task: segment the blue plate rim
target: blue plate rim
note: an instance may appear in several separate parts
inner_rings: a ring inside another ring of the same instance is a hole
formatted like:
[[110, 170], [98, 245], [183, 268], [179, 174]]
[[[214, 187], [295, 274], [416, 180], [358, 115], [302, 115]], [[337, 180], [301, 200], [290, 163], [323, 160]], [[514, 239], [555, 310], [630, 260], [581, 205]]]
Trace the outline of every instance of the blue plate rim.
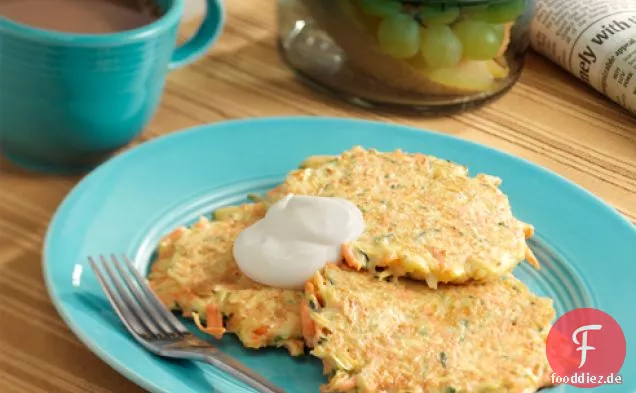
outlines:
[[415, 136], [426, 134], [442, 140], [467, 146], [472, 149], [480, 150], [488, 154], [502, 157], [528, 167], [568, 187], [613, 217], [636, 235], [636, 227], [613, 207], [596, 195], [570, 180], [559, 174], [528, 160], [483, 144], [441, 132], [412, 126], [381, 121], [342, 117], [290, 116], [270, 116], [228, 120], [215, 123], [203, 124], [171, 132], [148, 141], [108, 159], [83, 177], [69, 192], [60, 203], [52, 217], [43, 242], [42, 263], [43, 275], [48, 294], [56, 310], [65, 323], [77, 338], [92, 352], [103, 361], [119, 373], [137, 385], [152, 392], [162, 392], [160, 387], [138, 375], [119, 360], [95, 344], [74, 322], [57, 295], [49, 269], [50, 264], [47, 259], [50, 246], [50, 236], [56, 229], [61, 215], [67, 210], [70, 201], [74, 195], [82, 191], [90, 179], [98, 176], [107, 167], [138, 153], [138, 151], [146, 149], [150, 146], [202, 132], [212, 127], [229, 127], [240, 124], [249, 123], [259, 123], [264, 126], [268, 123], [285, 122], [323, 122], [352, 123], [384, 126], [388, 128], [396, 128], [405, 133], [411, 133]]

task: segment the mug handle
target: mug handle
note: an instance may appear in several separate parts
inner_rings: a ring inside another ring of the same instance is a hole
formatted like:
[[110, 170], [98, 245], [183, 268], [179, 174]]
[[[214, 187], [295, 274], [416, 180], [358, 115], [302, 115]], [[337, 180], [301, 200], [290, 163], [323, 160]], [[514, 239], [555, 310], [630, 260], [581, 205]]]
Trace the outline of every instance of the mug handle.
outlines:
[[172, 56], [171, 62], [169, 64], [169, 69], [172, 70], [182, 67], [196, 60], [205, 54], [218, 38], [222, 30], [224, 19], [224, 12], [222, 0], [205, 0], [207, 5], [205, 18], [195, 34], [188, 41], [177, 47]]

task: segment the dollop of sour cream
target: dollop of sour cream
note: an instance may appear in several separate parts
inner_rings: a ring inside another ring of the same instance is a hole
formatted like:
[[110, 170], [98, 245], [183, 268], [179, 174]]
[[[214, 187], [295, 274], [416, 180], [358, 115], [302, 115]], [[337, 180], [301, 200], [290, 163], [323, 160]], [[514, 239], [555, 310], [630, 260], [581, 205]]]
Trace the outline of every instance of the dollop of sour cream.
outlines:
[[342, 244], [356, 240], [364, 231], [364, 220], [361, 212], [356, 205], [344, 198], [288, 195], [269, 208], [264, 218], [245, 229], [240, 233], [233, 247], [233, 254], [239, 268], [247, 277], [261, 284], [274, 287], [294, 289], [302, 288], [305, 282], [326, 264], [340, 261]]

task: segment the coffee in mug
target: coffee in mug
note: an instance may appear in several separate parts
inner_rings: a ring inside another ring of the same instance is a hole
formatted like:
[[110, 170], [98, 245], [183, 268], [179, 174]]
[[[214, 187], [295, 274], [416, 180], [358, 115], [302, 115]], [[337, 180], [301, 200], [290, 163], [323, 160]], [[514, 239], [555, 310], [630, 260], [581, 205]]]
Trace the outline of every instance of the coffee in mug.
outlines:
[[0, 15], [10, 20], [33, 27], [54, 31], [73, 33], [96, 34], [111, 33], [139, 28], [151, 23], [160, 16], [158, 8], [147, 2], [136, 0], [0, 0]]

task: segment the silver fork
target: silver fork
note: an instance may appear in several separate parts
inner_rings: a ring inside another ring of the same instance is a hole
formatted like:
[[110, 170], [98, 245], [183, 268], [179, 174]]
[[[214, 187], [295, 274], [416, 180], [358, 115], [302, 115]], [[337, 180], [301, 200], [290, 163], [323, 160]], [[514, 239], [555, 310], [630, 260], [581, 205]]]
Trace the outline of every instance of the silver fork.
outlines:
[[285, 393], [283, 389], [277, 387], [262, 376], [234, 359], [224, 354], [209, 343], [194, 336], [159, 300], [126, 256], [123, 256], [123, 265], [115, 255], [110, 255], [110, 263], [105, 256], [100, 255], [98, 263], [93, 257], [89, 257], [89, 262], [101, 286], [118, 316], [127, 329], [139, 343], [154, 354], [165, 357], [203, 361], [212, 365], [263, 393]]

